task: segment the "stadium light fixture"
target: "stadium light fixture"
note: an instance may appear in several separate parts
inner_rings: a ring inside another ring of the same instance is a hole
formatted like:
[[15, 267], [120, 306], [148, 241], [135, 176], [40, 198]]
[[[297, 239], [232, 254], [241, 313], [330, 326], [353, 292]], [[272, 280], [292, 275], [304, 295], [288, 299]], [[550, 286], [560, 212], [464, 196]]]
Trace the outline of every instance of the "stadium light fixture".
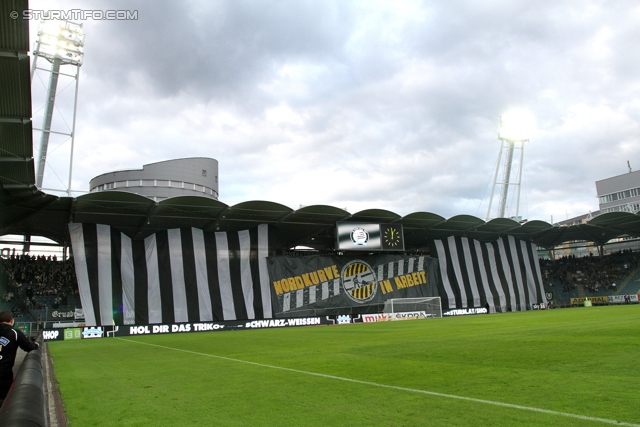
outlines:
[[529, 140], [530, 135], [533, 125], [533, 119], [531, 115], [523, 111], [516, 110], [503, 114], [500, 118], [500, 124], [499, 139], [511, 142], [521, 142]]
[[42, 22], [38, 34], [39, 38], [35, 54], [51, 61], [59, 58], [63, 64], [82, 65], [84, 50], [84, 40], [85, 36], [82, 25], [68, 21], [62, 20], [48, 20]]
[[[75, 75], [71, 75], [75, 80], [75, 93], [73, 109], [73, 119], [70, 133], [56, 132], [70, 137], [71, 141], [69, 169], [69, 183], [66, 191], [68, 196], [71, 196], [72, 171], [73, 163], [73, 154], [75, 138], [75, 128], [79, 79], [79, 69], [83, 62], [85, 36], [82, 24], [64, 20], [43, 20], [40, 24], [36, 46], [33, 52], [31, 75], [32, 83], [36, 68], [50, 72], [42, 129], [33, 128], [42, 132], [41, 137], [39, 155], [36, 172], [36, 186], [42, 190], [48, 145], [51, 132], [51, 126], [59, 75], [67, 75], [60, 72], [60, 66], [65, 65], [70, 65], [76, 68]], [[43, 58], [51, 63], [51, 68], [47, 70], [37, 67], [37, 58]]]
[[[502, 185], [499, 201], [498, 217], [505, 218], [508, 192], [510, 186], [517, 186], [517, 201], [514, 219], [518, 219], [523, 163], [524, 144], [529, 140], [534, 121], [532, 116], [527, 112], [518, 110], [514, 110], [504, 114], [500, 118], [500, 129], [498, 134], [498, 138], [501, 142], [501, 147], [495, 172], [493, 185], [486, 217], [489, 221], [494, 193], [497, 185]], [[516, 148], [520, 150], [520, 158], [517, 182], [511, 182], [511, 172], [513, 161], [513, 153]], [[503, 152], [506, 148], [502, 173], [503, 175], [502, 182], [497, 182]]]

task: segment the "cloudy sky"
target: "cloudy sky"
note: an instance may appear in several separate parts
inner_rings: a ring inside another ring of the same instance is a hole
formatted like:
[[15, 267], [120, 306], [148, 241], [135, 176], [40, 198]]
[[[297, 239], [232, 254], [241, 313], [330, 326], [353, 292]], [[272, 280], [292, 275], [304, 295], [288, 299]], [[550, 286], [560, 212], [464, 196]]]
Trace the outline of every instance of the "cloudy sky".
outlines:
[[[141, 168], [143, 164], [183, 157], [213, 157], [219, 161], [220, 201], [230, 204], [251, 200], [269, 200], [295, 208], [302, 205], [327, 204], [354, 212], [381, 207], [403, 215], [418, 211], [434, 212], [447, 218], [463, 213], [485, 218], [500, 145], [497, 138], [500, 116], [514, 109], [528, 112], [536, 121], [525, 149], [520, 215], [524, 218], [557, 221], [598, 209], [595, 181], [628, 172], [627, 160], [635, 171], [640, 167], [640, 4], [636, 1], [388, 1], [300, 0], [270, 1], [51, 1], [31, 0], [30, 9], [137, 10], [138, 20], [83, 20], [86, 35], [84, 64], [81, 68], [72, 189], [87, 191], [91, 177], [114, 170]], [[67, 183], [69, 140], [52, 138], [44, 187], [60, 188]], [[64, 130], [72, 121], [70, 110], [73, 86], [61, 80], [58, 110], [54, 111], [54, 129]], [[34, 125], [40, 127], [47, 74], [39, 71], [33, 82]], [[515, 198], [511, 200], [507, 214], [515, 215]], [[38, 24], [32, 21], [32, 43]]]

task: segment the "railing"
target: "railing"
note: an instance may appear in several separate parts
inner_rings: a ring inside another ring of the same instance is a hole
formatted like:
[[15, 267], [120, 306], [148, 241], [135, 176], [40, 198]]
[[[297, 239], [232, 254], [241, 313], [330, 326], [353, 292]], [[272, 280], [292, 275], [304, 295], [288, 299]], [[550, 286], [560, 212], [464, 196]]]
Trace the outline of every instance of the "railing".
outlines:
[[[42, 364], [42, 351], [38, 349], [30, 352], [26, 355], [21, 365], [13, 385], [9, 393], [0, 408], [0, 425], [3, 427], [22, 427], [26, 426], [41, 427], [46, 427], [46, 421], [44, 387], [44, 378]], [[42, 346], [42, 338], [37, 341]]]

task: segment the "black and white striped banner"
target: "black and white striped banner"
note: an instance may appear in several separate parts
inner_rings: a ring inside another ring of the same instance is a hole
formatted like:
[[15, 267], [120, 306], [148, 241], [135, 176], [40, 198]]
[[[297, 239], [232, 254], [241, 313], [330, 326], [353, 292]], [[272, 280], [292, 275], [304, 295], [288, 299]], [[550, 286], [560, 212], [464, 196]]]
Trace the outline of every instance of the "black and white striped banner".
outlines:
[[69, 228], [81, 301], [87, 325], [125, 325], [238, 320], [272, 318], [270, 283], [265, 261], [273, 246], [269, 227], [263, 224], [254, 229], [235, 232], [207, 232], [194, 228], [172, 229], [158, 232], [142, 240], [134, 240], [107, 225], [85, 224], [69, 224]]
[[487, 243], [452, 236], [444, 240], [434, 240], [439, 262], [442, 287], [441, 291], [443, 310], [447, 304], [447, 309], [482, 307], [488, 304], [491, 311], [522, 311], [531, 309], [533, 304], [547, 303], [542, 284], [542, 278], [535, 244], [519, 240], [511, 236]]

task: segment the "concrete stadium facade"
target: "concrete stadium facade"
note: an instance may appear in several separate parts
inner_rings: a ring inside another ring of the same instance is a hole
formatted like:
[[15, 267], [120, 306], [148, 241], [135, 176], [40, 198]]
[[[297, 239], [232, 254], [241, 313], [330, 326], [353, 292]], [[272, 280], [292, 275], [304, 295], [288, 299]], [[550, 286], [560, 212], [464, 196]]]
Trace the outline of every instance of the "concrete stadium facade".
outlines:
[[122, 191], [141, 195], [156, 201], [161, 201], [172, 197], [183, 196], [197, 196], [206, 197], [218, 200], [218, 161], [212, 158], [197, 157], [170, 160], [144, 165], [142, 169], [124, 170], [105, 173], [95, 177], [90, 182], [90, 192], [111, 191]]
[[600, 212], [603, 213], [621, 211], [636, 213], [640, 210], [640, 171], [629, 171], [629, 173], [604, 179], [596, 182], [597, 195], [599, 202]]

